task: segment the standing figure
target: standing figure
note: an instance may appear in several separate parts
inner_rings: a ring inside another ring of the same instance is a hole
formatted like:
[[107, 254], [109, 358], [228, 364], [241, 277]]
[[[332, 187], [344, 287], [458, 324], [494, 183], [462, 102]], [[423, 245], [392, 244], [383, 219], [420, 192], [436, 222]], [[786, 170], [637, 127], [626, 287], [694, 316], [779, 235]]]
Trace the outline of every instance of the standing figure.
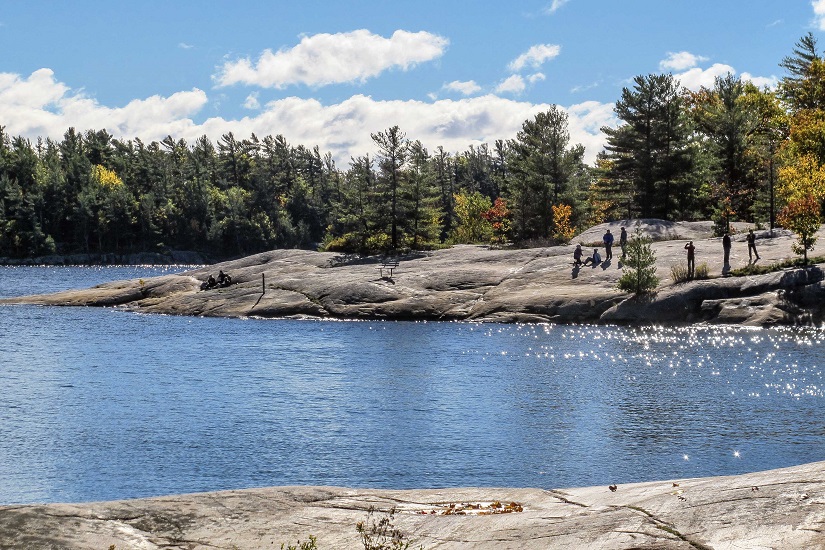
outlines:
[[726, 232], [722, 239], [723, 250], [724, 254], [723, 266], [722, 273], [727, 273], [730, 269], [730, 262], [731, 240], [730, 235]]
[[753, 229], [749, 229], [749, 233], [747, 236], [748, 249], [749, 257], [749, 263], [753, 263], [753, 256], [756, 255], [756, 260], [761, 259], [757, 251], [755, 243], [756, 238]]
[[625, 228], [623, 225], [621, 228], [619, 243], [622, 251], [622, 260], [624, 260], [626, 256], [627, 237], [627, 233]]
[[609, 228], [603, 236], [603, 242], [605, 246], [606, 252], [606, 256], [605, 258], [607, 262], [612, 259], [612, 245], [614, 241], [614, 238]]
[[689, 241], [684, 247], [687, 251], [688, 275], [689, 279], [693, 279], [694, 275], [695, 267], [695, 246], [693, 245], [693, 241]]
[[573, 254], [574, 264], [575, 266], [579, 266], [582, 265], [582, 260], [581, 260], [583, 252], [582, 249], [581, 244], [578, 244], [575, 249]]

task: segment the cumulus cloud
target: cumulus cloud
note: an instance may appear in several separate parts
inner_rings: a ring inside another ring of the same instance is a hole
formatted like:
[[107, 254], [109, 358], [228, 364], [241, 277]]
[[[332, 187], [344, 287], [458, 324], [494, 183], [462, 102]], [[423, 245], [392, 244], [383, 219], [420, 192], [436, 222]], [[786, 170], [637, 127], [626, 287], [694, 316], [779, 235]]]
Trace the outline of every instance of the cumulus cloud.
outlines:
[[556, 57], [560, 54], [561, 46], [552, 44], [540, 44], [532, 46], [527, 52], [520, 55], [507, 66], [513, 72], [518, 72], [528, 65], [534, 68], [538, 68], [546, 61]]
[[480, 91], [481, 87], [473, 80], [468, 81], [454, 81], [444, 85], [444, 89], [449, 91], [456, 92], [466, 95], [471, 95]]
[[106, 129], [116, 136], [127, 138], [140, 137], [150, 139], [160, 139], [170, 134], [175, 135], [191, 127], [193, 123], [190, 117], [198, 112], [207, 102], [206, 94], [198, 89], [174, 93], [168, 97], [154, 96], [144, 99], [136, 99], [122, 107], [112, 108], [101, 105], [94, 100], [79, 93], [74, 93], [64, 84], [55, 80], [53, 71], [44, 68], [34, 72], [27, 78], [8, 73], [0, 73], [0, 119], [10, 134], [33, 138], [40, 137], [60, 138], [67, 129], [72, 126], [82, 129]]
[[528, 81], [530, 84], [534, 84], [537, 82], [546, 80], [546, 76], [542, 73], [538, 72], [528, 76]]
[[779, 81], [778, 77], [774, 75], [767, 77], [754, 76], [744, 71], [741, 75], [741, 79], [751, 82], [758, 87], [762, 88], [766, 87], [771, 88], [776, 88]]
[[439, 58], [445, 51], [449, 43], [446, 38], [427, 32], [410, 32], [397, 29], [389, 39], [366, 30], [362, 29], [345, 33], [330, 34], [326, 33], [303, 37], [298, 45], [275, 52], [267, 48], [255, 62], [248, 58], [225, 62], [213, 78], [219, 87], [242, 84], [282, 89], [290, 85], [302, 84], [312, 86], [320, 86], [338, 83], [363, 82], [393, 68], [407, 70], [421, 63]]
[[702, 87], [713, 88], [716, 77], [722, 77], [729, 73], [734, 74], [736, 73], [735, 69], [729, 65], [717, 63], [706, 69], [695, 67], [681, 73], [673, 75], [685, 87], [691, 90], [696, 91]]
[[815, 23], [819, 31], [825, 31], [825, 0], [812, 0], [811, 4], [814, 12], [815, 19]]
[[259, 94], [258, 92], [254, 92], [249, 94], [246, 99], [243, 105], [245, 109], [255, 110], [260, 109]]
[[696, 55], [686, 51], [679, 52], [668, 52], [667, 58], [659, 62], [660, 70], [666, 71], [668, 70], [679, 71], [695, 67], [701, 62], [709, 59], [705, 57]]
[[570, 0], [553, 0], [550, 6], [545, 9], [545, 14], [553, 14], [560, 8]]
[[[211, 117], [198, 124], [192, 119], [208, 102], [206, 93], [197, 89], [179, 92], [166, 97], [157, 96], [134, 100], [122, 107], [109, 107], [72, 90], [55, 79], [51, 70], [42, 69], [25, 78], [12, 74], [0, 73], [0, 118], [9, 134], [32, 138], [45, 137], [60, 139], [69, 126], [84, 131], [90, 129], [105, 129], [120, 139], [160, 140], [169, 135], [192, 142], [204, 134], [214, 141], [230, 131], [238, 136], [283, 134], [294, 145], [319, 146], [322, 151], [330, 151], [342, 169], [351, 157], [375, 152], [370, 134], [397, 124], [413, 139], [418, 139], [431, 150], [440, 145], [449, 151], [462, 151], [470, 146], [513, 138], [526, 120], [550, 108], [550, 104], [537, 104], [489, 95], [454, 100], [418, 101], [380, 101], [364, 95], [356, 95], [338, 103], [323, 106], [318, 100], [289, 97], [268, 103], [252, 116], [235, 119]], [[613, 104], [590, 101], [567, 108], [571, 141], [586, 146], [586, 160], [592, 163], [603, 146], [602, 126], [616, 126]]]
[[[729, 73], [735, 75], [737, 74], [736, 70], [730, 65], [722, 64], [717, 63], [706, 69], [695, 67], [681, 73], [674, 74], [674, 77], [685, 87], [693, 91], [698, 91], [701, 87], [710, 88], [714, 87], [716, 77], [723, 77]], [[758, 87], [775, 87], [779, 79], [775, 76], [765, 77], [755, 76], [744, 71], [739, 77], [744, 81], [750, 81]]]
[[496, 93], [512, 93], [517, 94], [523, 92], [526, 88], [526, 84], [524, 78], [519, 75], [512, 75], [500, 83], [495, 89]]

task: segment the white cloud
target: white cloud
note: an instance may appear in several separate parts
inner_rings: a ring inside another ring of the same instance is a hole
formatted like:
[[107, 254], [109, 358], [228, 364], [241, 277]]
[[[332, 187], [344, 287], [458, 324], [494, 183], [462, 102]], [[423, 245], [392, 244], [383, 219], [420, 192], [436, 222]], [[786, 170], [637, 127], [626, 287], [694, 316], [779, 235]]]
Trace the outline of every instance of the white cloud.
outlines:
[[[706, 69], [695, 67], [681, 73], [674, 74], [674, 78], [676, 79], [686, 88], [693, 91], [697, 91], [702, 87], [709, 88], [713, 88], [716, 78], [725, 76], [729, 73], [735, 75], [737, 74], [736, 70], [730, 65], [722, 64], [717, 63]], [[778, 78], [773, 75], [766, 77], [755, 76], [744, 71], [740, 76], [741, 80], [745, 81], [749, 81], [761, 88], [766, 86], [771, 87], [775, 87], [778, 82]]]
[[553, 14], [561, 7], [566, 4], [570, 0], [553, 0], [550, 6], [545, 9], [545, 14]]
[[458, 92], [464, 95], [471, 95], [480, 91], [481, 87], [473, 80], [468, 81], [455, 81], [445, 84], [444, 88], [450, 91]]
[[184, 42], [180, 42], [178, 45], [179, 48], [184, 49], [190, 49], [194, 48], [194, 46]]
[[741, 75], [741, 79], [744, 81], [750, 81], [755, 85], [760, 88], [768, 87], [771, 88], [775, 88], [779, 81], [779, 77], [772, 75], [769, 77], [762, 77], [754, 76], [744, 71]]
[[260, 109], [259, 94], [258, 92], [253, 92], [248, 95], [243, 105], [245, 109], [256, 110]]
[[546, 80], [546, 76], [542, 73], [538, 72], [528, 76], [528, 81], [530, 84], [534, 84], [537, 82]]
[[512, 93], [517, 94], [523, 92], [526, 88], [524, 78], [519, 75], [512, 75], [500, 83], [495, 89], [496, 93]]
[[527, 52], [520, 55], [507, 66], [513, 72], [521, 71], [524, 67], [529, 65], [534, 68], [540, 67], [546, 61], [556, 57], [560, 54], [561, 46], [552, 44], [540, 44], [532, 46]]
[[[370, 134], [396, 124], [412, 139], [418, 139], [431, 150], [440, 145], [452, 152], [465, 151], [469, 146], [513, 138], [526, 120], [550, 108], [550, 104], [536, 104], [489, 95], [454, 100], [416, 101], [379, 101], [363, 95], [356, 95], [337, 104], [323, 105], [318, 100], [289, 97], [268, 103], [256, 114], [238, 119], [210, 118], [197, 124], [192, 119], [208, 102], [206, 93], [197, 89], [175, 93], [167, 97], [153, 96], [146, 99], [135, 99], [123, 107], [108, 107], [70, 89], [54, 79], [52, 71], [43, 68], [27, 78], [0, 72], [0, 118], [9, 134], [32, 138], [45, 137], [60, 139], [70, 126], [82, 131], [90, 129], [106, 129], [118, 139], [131, 139], [138, 137], [147, 142], [162, 139], [168, 135], [192, 143], [203, 134], [215, 141], [230, 130], [238, 136], [283, 134], [291, 144], [313, 146], [333, 153], [340, 167], [345, 168], [349, 157], [375, 153]], [[600, 127], [617, 125], [612, 104], [591, 101], [568, 107], [571, 142], [585, 144], [587, 161], [592, 163], [605, 142]]]
[[0, 73], [0, 119], [10, 134], [32, 138], [41, 137], [60, 138], [68, 128], [73, 126], [79, 129], [100, 129], [105, 128], [117, 137], [132, 138], [161, 139], [169, 134], [176, 135], [194, 125], [189, 117], [197, 113], [207, 102], [206, 94], [198, 89], [175, 93], [168, 97], [154, 96], [144, 99], [135, 99], [123, 107], [111, 108], [102, 105], [80, 93], [74, 93], [64, 84], [55, 80], [53, 71], [44, 68], [33, 72], [27, 79], [15, 74]]
[[696, 55], [686, 51], [682, 51], [680, 52], [668, 52], [667, 58], [659, 62], [659, 69], [665, 71], [670, 70], [679, 71], [695, 67], [697, 66], [699, 62], [709, 60], [705, 57]]
[[674, 74], [674, 78], [678, 80], [684, 87], [694, 91], [699, 90], [701, 87], [712, 88], [717, 77], [722, 77], [729, 73], [733, 74], [737, 73], [732, 66], [717, 63], [706, 69], [696, 67], [678, 74]]
[[362, 29], [350, 32], [333, 34], [325, 33], [302, 37], [300, 43], [292, 48], [277, 51], [265, 50], [255, 62], [248, 58], [225, 62], [213, 78], [219, 86], [243, 84], [282, 89], [290, 85], [300, 84], [319, 86], [338, 83], [363, 82], [389, 69], [396, 68], [407, 70], [420, 63], [433, 60], [443, 55], [449, 43], [446, 38], [427, 32], [410, 32], [397, 29], [389, 39]]
[[815, 19], [815, 23], [819, 31], [825, 31], [825, 0], [812, 0], [811, 4], [814, 12]]

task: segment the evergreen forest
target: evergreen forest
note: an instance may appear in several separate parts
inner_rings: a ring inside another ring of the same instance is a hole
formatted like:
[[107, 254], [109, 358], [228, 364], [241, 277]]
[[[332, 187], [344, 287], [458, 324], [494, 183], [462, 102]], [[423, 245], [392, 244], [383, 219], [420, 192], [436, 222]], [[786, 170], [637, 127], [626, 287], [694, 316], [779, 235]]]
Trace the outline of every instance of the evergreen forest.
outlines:
[[191, 144], [170, 135], [158, 143], [116, 139], [105, 130], [78, 131], [70, 127], [59, 141], [7, 135], [0, 120], [0, 256], [20, 258], [51, 254], [194, 250], [219, 258], [236, 257], [275, 248], [303, 248], [345, 252], [378, 253], [430, 249], [457, 243], [514, 243], [520, 246], [568, 242], [577, 230], [610, 220], [641, 217], [674, 220], [713, 219], [720, 234], [728, 229], [730, 221], [747, 221], [758, 227], [782, 225], [800, 234], [820, 225], [825, 189], [825, 58], [812, 34], [806, 34], [780, 63], [785, 75], [774, 88], [760, 88], [731, 74], [716, 79], [712, 88], [688, 91], [670, 74], [638, 75], [614, 104], [619, 126], [602, 128], [607, 142], [593, 166], [584, 163], [584, 147], [571, 142], [566, 111], [555, 106], [524, 122], [516, 137], [451, 153], [440, 147], [431, 150], [395, 125], [371, 134], [374, 149], [340, 167], [316, 146], [288, 143], [284, 136], [236, 136], [229, 132], [214, 142], [204, 135]]

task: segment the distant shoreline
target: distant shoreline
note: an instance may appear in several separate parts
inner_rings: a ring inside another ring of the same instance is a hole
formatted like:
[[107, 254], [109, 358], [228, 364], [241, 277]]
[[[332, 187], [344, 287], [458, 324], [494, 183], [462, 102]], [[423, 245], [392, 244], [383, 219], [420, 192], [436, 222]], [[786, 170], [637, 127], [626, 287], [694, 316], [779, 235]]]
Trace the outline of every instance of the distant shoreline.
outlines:
[[[94, 288], [1, 300], [5, 303], [29, 303], [46, 305], [115, 306], [138, 312], [198, 316], [231, 317], [454, 321], [521, 323], [649, 325], [734, 324], [752, 326], [794, 325], [819, 326], [825, 321], [825, 264], [736, 277], [722, 277], [722, 253], [720, 239], [712, 236], [710, 221], [669, 224], [645, 219], [647, 233], [666, 230], [671, 239], [652, 242], [660, 282], [655, 293], [638, 297], [619, 291], [616, 284], [622, 272], [619, 254], [595, 267], [578, 268], [572, 265], [574, 244], [527, 249], [497, 249], [476, 245], [458, 245], [448, 249], [399, 255], [392, 275], [382, 270], [381, 258], [292, 249], [271, 251], [207, 266], [188, 256], [173, 258], [177, 263], [202, 265], [180, 274], [100, 284]], [[764, 230], [759, 237], [760, 266], [790, 260], [793, 236], [786, 233], [771, 237]], [[670, 279], [670, 268], [685, 263], [685, 241], [689, 239], [695, 243], [697, 264], [706, 264], [710, 278], [676, 283]], [[619, 226], [632, 223], [628, 220], [593, 227], [574, 241], [592, 242], [609, 228], [618, 233]], [[209, 276], [217, 277], [220, 269], [232, 276], [233, 283], [230, 287], [200, 290]], [[730, 254], [733, 268], [749, 265], [747, 246], [737, 240]]]

